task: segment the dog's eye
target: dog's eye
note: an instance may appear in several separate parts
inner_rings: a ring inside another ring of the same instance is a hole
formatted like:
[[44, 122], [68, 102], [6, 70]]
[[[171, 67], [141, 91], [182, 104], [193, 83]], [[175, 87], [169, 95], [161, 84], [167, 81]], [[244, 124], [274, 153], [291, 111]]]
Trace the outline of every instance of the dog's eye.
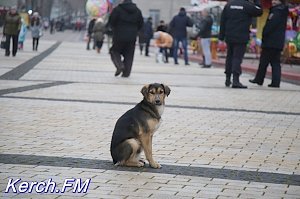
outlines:
[[152, 90], [148, 93], [153, 94], [154, 94], [156, 93]]
[[161, 89], [159, 93], [162, 94], [165, 92], [162, 90]]

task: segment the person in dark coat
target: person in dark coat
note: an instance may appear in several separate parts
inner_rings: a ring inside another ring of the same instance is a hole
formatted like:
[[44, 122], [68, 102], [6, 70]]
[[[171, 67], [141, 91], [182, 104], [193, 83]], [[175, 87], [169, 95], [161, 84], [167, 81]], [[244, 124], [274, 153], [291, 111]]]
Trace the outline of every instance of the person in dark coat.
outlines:
[[188, 56], [187, 45], [188, 47], [187, 40], [187, 31], [186, 27], [192, 27], [193, 25], [193, 23], [190, 17], [189, 18], [186, 14], [185, 8], [181, 7], [183, 8], [180, 8], [179, 14], [173, 17], [172, 21], [170, 23], [170, 29], [172, 30], [172, 34], [174, 41], [174, 45], [173, 56], [175, 64], [178, 64], [178, 55], [179, 41], [180, 43], [181, 41], [184, 52], [184, 55], [185, 65], [189, 65]]
[[94, 26], [93, 30], [94, 40], [97, 52], [97, 53], [101, 53], [99, 52], [101, 51], [104, 39], [105, 29], [106, 31], [105, 25], [106, 25], [101, 17], [97, 19]]
[[21, 25], [21, 18], [17, 11], [16, 7], [12, 7], [8, 13], [7, 14], [4, 21], [3, 35], [5, 35], [6, 39], [5, 52], [5, 56], [9, 56], [10, 54], [10, 41], [12, 38], [12, 55], [15, 57], [18, 49], [18, 36], [20, 31]]
[[[92, 18], [89, 23], [88, 25], [87, 36], [87, 40], [88, 38], [87, 43], [87, 50], [90, 50], [90, 44], [92, 37], [94, 27], [96, 20], [96, 18]], [[94, 41], [93, 48], [94, 50], [95, 48], [95, 43]]]
[[138, 40], [140, 52], [140, 56], [141, 55], [143, 54], [143, 50], [146, 43], [146, 40], [144, 31], [144, 27], [143, 27], [139, 30], [138, 35]]
[[160, 20], [160, 22], [156, 29], [156, 33], [157, 31], [166, 32], [167, 32], [167, 28], [168, 30], [166, 23], [165, 25], [165, 21], [164, 20]]
[[[109, 18], [109, 22], [112, 28], [113, 34], [113, 44], [111, 48], [110, 47], [110, 52], [111, 58], [114, 64], [117, 69], [115, 75], [116, 77], [122, 73], [122, 77], [129, 77], [131, 72], [134, 55], [135, 48], [135, 44], [137, 36], [138, 31], [142, 28], [144, 23], [142, 14], [139, 8], [130, 0], [125, 0], [115, 8], [113, 10]], [[123, 57], [123, 61], [122, 59], [121, 55]]]
[[271, 64], [272, 68], [272, 82], [267, 87], [280, 87], [281, 75], [281, 68], [280, 61], [281, 51], [283, 50], [285, 41], [285, 34], [288, 15], [288, 6], [285, 5], [285, 0], [272, 0], [272, 6], [269, 13], [268, 18], [264, 27], [262, 37], [262, 49], [260, 58], [259, 67], [255, 77], [253, 80], [249, 80], [249, 82], [258, 84], [259, 85], [263, 85], [264, 80], [266, 73], [268, 65]]
[[211, 47], [211, 33], [212, 29], [213, 21], [212, 17], [210, 16], [208, 10], [204, 9], [202, 12], [202, 14], [203, 18], [201, 20], [199, 24], [199, 28], [200, 30], [198, 34], [198, 37], [200, 37], [201, 41], [200, 41], [203, 53], [203, 64], [204, 62], [203, 68], [210, 68], [211, 66], [212, 59], [210, 45]]
[[239, 78], [242, 72], [241, 69], [241, 64], [246, 50], [246, 46], [250, 38], [249, 29], [252, 22], [252, 18], [262, 15], [262, 10], [258, 2], [251, 2], [251, 0], [232, 0], [227, 3], [224, 8], [221, 17], [220, 31], [219, 36], [219, 40], [223, 41], [225, 39], [227, 46], [227, 53], [225, 66], [225, 70], [226, 78], [225, 84], [228, 88], [231, 84], [231, 74], [233, 74], [233, 79], [232, 88], [248, 88], [239, 82]]
[[149, 50], [150, 42], [153, 36], [152, 18], [153, 17], [149, 17], [144, 25], [144, 32], [146, 44], [145, 49], [145, 56], [149, 56]]

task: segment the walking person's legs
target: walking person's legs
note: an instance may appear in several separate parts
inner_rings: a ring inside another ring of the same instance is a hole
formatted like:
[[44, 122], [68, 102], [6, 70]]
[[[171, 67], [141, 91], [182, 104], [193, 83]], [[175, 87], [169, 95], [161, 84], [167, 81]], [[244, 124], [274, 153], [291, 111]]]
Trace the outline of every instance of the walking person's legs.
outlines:
[[174, 42], [173, 53], [174, 63], [177, 64], [178, 64], [178, 54], [179, 40], [176, 38], [174, 38]]
[[36, 44], [35, 49], [37, 52], [39, 43], [39, 38], [36, 38]]
[[242, 72], [241, 69], [241, 65], [246, 49], [246, 44], [234, 44], [233, 51], [232, 67], [233, 81], [232, 88], [246, 88], [248, 87], [240, 83], [239, 78]]
[[32, 43], [33, 41], [32, 46], [33, 52], [35, 50], [36, 40], [36, 38], [32, 38]]
[[271, 87], [280, 87], [281, 75], [281, 66], [280, 61], [281, 51], [276, 49], [272, 49], [271, 52], [272, 52], [271, 55], [270, 61], [272, 69], [272, 81], [270, 85], [267, 86]]
[[164, 59], [165, 63], [168, 63], [168, 48], [166, 47], [164, 48], [163, 49], [163, 53], [165, 60]]
[[10, 54], [10, 40], [12, 36], [13, 35], [6, 35], [5, 51], [5, 56], [9, 56]]
[[12, 43], [12, 55], [15, 56], [16, 56], [16, 55], [18, 48], [18, 35], [13, 35], [12, 38], [13, 42]]
[[150, 40], [152, 40], [147, 38], [146, 43], [145, 52], [145, 56], [149, 56], [149, 52]]
[[189, 65], [188, 54], [188, 52], [187, 45], [188, 47], [187, 38], [184, 38], [180, 41], [182, 41], [182, 45], [184, 53], [184, 55], [185, 65]]
[[92, 35], [88, 34], [87, 39], [87, 48], [85, 49], [89, 50], [90, 50], [90, 48], [91, 36]]
[[122, 76], [123, 77], [129, 77], [131, 73], [134, 56], [135, 48], [135, 42], [128, 42], [125, 46], [123, 51], [122, 53], [124, 57], [123, 63], [124, 65], [124, 70]]
[[207, 68], [211, 67], [211, 57], [210, 42], [210, 38], [202, 38], [201, 41], [201, 45], [203, 50], [204, 58], [204, 66], [202, 67]]
[[233, 45], [231, 43], [227, 43], [227, 54], [225, 64], [225, 71], [226, 77], [225, 86], [228, 87], [230, 86], [232, 82], [231, 81], [232, 67], [233, 51]]
[[124, 65], [122, 61], [121, 55], [122, 47], [123, 49], [123, 44], [120, 42], [113, 42], [112, 48], [111, 46], [109, 53], [110, 52], [111, 59], [115, 66], [117, 70], [116, 69], [115, 76], [116, 76], [120, 75], [123, 71], [124, 69]]
[[259, 62], [259, 66], [254, 79], [253, 80], [249, 80], [249, 82], [258, 84], [259, 85], [263, 85], [264, 79], [266, 75], [267, 68], [270, 62], [270, 51], [268, 49], [264, 48], [262, 48], [262, 49]]

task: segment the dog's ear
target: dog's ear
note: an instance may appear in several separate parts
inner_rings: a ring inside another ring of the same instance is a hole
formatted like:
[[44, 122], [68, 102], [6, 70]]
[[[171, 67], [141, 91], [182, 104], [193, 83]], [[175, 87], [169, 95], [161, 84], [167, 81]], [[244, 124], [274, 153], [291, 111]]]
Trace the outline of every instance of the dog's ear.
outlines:
[[161, 84], [163, 86], [165, 94], [166, 95], [168, 96], [169, 95], [171, 91], [169, 87], [167, 85]]
[[146, 98], [148, 94], [149, 84], [147, 85], [145, 85], [141, 90], [142, 95]]

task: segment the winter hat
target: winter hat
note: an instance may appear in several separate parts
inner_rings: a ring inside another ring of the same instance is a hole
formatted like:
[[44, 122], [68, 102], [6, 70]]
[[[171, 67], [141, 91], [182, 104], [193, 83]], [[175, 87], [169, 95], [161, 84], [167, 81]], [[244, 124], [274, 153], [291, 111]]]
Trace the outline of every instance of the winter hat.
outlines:
[[157, 32], [154, 33], [153, 38], [155, 39], [159, 39], [160, 38], [160, 34], [158, 30]]

